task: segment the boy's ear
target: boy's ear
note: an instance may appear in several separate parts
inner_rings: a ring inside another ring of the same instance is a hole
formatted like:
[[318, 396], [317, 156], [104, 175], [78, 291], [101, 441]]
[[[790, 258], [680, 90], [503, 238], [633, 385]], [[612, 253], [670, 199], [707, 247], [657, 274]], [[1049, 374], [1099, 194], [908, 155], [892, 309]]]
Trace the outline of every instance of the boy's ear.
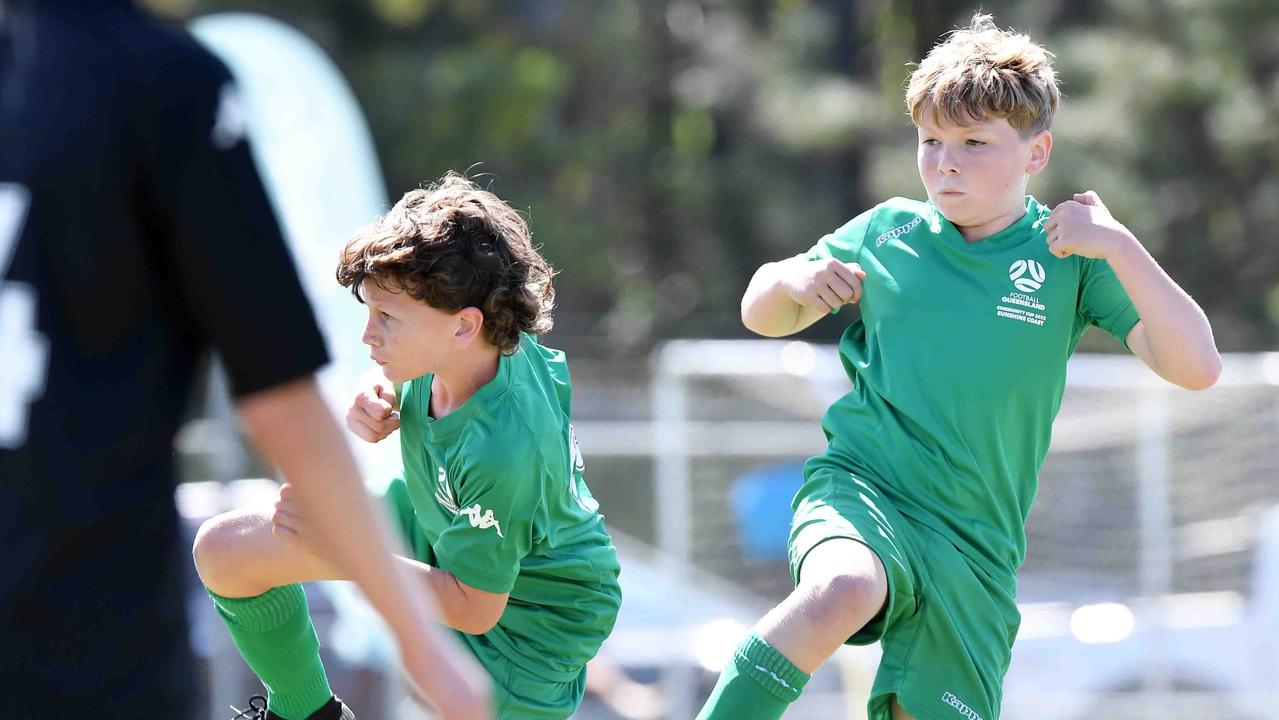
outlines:
[[1034, 175], [1043, 170], [1047, 165], [1052, 149], [1053, 139], [1050, 131], [1044, 130], [1035, 134], [1029, 141], [1031, 153], [1026, 169], [1027, 174]]
[[481, 337], [484, 320], [483, 312], [474, 306], [462, 308], [454, 316], [455, 323], [454, 336], [454, 341], [461, 346], [467, 346], [477, 338]]

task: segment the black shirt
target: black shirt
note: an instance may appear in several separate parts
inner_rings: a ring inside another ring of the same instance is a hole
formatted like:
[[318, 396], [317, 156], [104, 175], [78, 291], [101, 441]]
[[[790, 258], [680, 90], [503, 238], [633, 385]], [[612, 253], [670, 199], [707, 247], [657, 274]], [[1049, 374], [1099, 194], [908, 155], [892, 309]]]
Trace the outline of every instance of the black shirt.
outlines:
[[31, 717], [97, 717], [188, 716], [194, 682], [186, 629], [182, 577], [190, 563], [189, 548], [180, 543], [173, 498], [174, 470], [172, 440], [191, 394], [197, 360], [210, 348], [220, 354], [237, 396], [309, 375], [327, 361], [324, 346], [247, 148], [237, 92], [225, 67], [186, 35], [164, 28], [122, 0], [0, 0], [0, 658], [0, 685], [8, 717], [22, 717], [29, 700]]

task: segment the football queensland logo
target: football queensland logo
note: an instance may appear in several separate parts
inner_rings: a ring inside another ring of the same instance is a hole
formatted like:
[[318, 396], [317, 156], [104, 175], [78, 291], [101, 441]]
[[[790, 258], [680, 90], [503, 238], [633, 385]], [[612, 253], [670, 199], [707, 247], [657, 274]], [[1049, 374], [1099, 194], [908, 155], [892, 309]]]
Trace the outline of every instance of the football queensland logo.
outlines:
[[1017, 260], [1009, 267], [1009, 276], [1017, 290], [1026, 293], [1033, 293], [1042, 287], [1046, 276], [1044, 267], [1039, 263], [1033, 260]]

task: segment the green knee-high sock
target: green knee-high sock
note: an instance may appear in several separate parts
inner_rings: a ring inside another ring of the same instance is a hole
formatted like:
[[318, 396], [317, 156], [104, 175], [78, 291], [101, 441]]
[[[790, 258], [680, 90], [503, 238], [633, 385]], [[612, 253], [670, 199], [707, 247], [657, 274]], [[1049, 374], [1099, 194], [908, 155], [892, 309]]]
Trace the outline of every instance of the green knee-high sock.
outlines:
[[248, 598], [228, 598], [209, 592], [217, 611], [227, 627], [240, 654], [268, 690], [268, 708], [286, 720], [304, 720], [327, 702], [332, 694], [319, 653], [318, 639], [310, 618], [304, 590], [299, 583], [272, 589], [261, 595]]
[[778, 720], [788, 706], [798, 698], [809, 678], [754, 631], [738, 647], [732, 660], [724, 670], [705, 705], [696, 720]]

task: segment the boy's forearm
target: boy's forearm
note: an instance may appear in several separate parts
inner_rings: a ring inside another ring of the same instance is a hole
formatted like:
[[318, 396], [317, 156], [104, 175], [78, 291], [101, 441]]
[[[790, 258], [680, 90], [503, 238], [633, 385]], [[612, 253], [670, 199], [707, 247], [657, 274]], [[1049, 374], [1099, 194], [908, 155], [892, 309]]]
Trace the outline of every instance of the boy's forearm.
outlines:
[[1109, 257], [1108, 261], [1134, 305], [1141, 319], [1156, 372], [1169, 381], [1187, 388], [1200, 389], [1212, 385], [1220, 374], [1221, 362], [1209, 322], [1201, 308], [1159, 265], [1135, 237], [1130, 239]]
[[483, 634], [492, 628], [500, 614], [481, 607], [478, 602], [469, 596], [456, 578], [449, 572], [403, 556], [397, 558], [401, 564], [416, 581], [426, 586], [437, 603], [440, 621], [453, 629], [469, 634]]
[[802, 308], [781, 287], [781, 274], [786, 260], [766, 264], [760, 267], [753, 276], [743, 297], [741, 305], [741, 317], [746, 328], [760, 335], [768, 337], [782, 337], [795, 332]]

